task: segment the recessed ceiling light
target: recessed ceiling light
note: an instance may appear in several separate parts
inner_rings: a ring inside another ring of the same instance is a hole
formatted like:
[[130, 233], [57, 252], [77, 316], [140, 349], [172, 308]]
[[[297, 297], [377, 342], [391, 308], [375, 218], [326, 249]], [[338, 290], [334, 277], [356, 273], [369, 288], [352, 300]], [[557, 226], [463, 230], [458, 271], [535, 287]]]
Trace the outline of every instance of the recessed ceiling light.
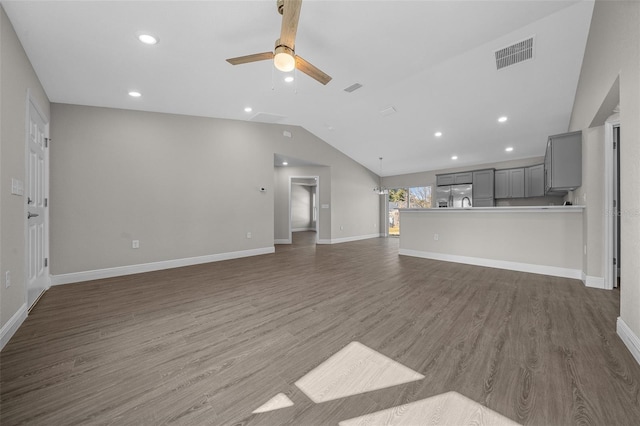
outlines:
[[500, 116], [502, 117], [498, 118], [498, 122], [502, 123], [506, 122], [508, 118], [505, 116]]
[[127, 94], [129, 94], [129, 96], [134, 97], [141, 97], [141, 93], [136, 91], [131, 91]]
[[504, 151], [508, 152], [512, 152], [514, 148], [512, 147], [508, 147], [504, 149], [506, 150]]
[[288, 83], [292, 82], [294, 81], [294, 77], [292, 76], [288, 76], [284, 78], [284, 81]]
[[437, 137], [441, 137], [442, 136], [442, 132], [439, 131], [434, 134], [436, 138]]
[[143, 43], [149, 45], [154, 45], [158, 43], [159, 39], [156, 37], [149, 34], [139, 34], [138, 36], [138, 40]]
[[287, 160], [286, 162], [285, 160], [282, 164], [283, 166], [287, 166], [288, 164]]
[[457, 160], [458, 158], [459, 157], [455, 155], [450, 158], [453, 160]]
[[245, 107], [244, 110], [246, 112], [252, 112], [252, 108], [250, 107]]

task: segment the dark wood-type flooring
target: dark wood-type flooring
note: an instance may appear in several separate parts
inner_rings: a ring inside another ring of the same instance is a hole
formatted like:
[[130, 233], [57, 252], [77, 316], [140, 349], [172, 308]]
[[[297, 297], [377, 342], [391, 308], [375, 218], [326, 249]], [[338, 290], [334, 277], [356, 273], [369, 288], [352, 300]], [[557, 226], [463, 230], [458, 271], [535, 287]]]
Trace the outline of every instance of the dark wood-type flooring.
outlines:
[[[311, 233], [299, 233], [291, 246], [278, 246], [274, 254], [50, 288], [1, 354], [1, 424], [67, 425], [88, 424], [336, 425], [339, 421], [454, 390], [524, 425], [640, 425], [640, 369], [615, 332], [619, 306], [619, 292], [585, 288], [581, 281], [398, 256], [398, 239], [375, 239], [335, 245], [314, 246]], [[294, 382], [354, 339], [426, 376], [424, 380], [316, 405], [295, 387]], [[263, 414], [250, 414], [253, 410], [281, 391], [293, 400], [295, 406]]]

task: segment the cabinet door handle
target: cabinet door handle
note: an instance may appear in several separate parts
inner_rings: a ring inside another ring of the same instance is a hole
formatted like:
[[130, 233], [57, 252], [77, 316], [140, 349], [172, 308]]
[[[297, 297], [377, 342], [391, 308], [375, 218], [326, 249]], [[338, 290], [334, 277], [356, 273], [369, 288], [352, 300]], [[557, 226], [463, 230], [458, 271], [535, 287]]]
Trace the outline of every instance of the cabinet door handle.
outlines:
[[34, 217], [38, 217], [40, 215], [38, 214], [33, 214], [30, 212], [28, 212], [27, 218], [29, 219]]

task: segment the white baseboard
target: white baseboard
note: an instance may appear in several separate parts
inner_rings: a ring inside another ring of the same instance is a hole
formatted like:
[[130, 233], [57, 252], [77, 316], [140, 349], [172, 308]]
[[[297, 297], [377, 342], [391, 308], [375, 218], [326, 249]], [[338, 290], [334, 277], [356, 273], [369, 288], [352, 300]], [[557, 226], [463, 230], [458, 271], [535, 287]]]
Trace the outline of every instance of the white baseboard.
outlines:
[[292, 244], [292, 243], [291, 239], [275, 239], [274, 242], [274, 244]]
[[418, 251], [400, 248], [398, 254], [409, 256], [452, 262], [488, 267], [532, 273], [575, 279], [582, 279], [582, 274], [581, 270], [542, 265], [530, 264], [515, 262], [490, 259], [470, 257], [438, 253]]
[[601, 289], [606, 289], [604, 277], [600, 277], [588, 276], [586, 274], [582, 273], [582, 278], [581, 278], [583, 282], [586, 287]]
[[22, 324], [27, 317], [27, 312], [28, 312], [26, 303], [24, 303], [18, 310], [0, 330], [0, 350], [2, 350], [8, 342]]
[[203, 256], [142, 264], [79, 272], [66, 274], [52, 275], [52, 285], [59, 285], [127, 275], [181, 267], [253, 256], [275, 253], [275, 246], [262, 248], [232, 252]]
[[357, 236], [340, 238], [327, 240], [323, 239], [318, 240], [317, 244], [337, 244], [341, 243], [350, 242], [380, 237], [380, 234], [372, 234]]
[[640, 339], [628, 326], [622, 319], [621, 317], [617, 317], [617, 333], [623, 342], [629, 350], [639, 365], [640, 363]]
[[316, 231], [316, 229], [312, 227], [308, 227], [306, 228], [294, 228], [293, 227], [292, 232], [297, 232], [312, 231]]

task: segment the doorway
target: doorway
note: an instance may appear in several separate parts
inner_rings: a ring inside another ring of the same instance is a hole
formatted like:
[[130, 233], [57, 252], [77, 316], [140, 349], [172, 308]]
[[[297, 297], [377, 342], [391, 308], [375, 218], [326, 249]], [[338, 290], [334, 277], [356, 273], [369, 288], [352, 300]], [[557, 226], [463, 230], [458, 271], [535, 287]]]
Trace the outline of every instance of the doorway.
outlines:
[[49, 128], [48, 120], [32, 98], [28, 95], [27, 103], [28, 107], [26, 123], [27, 127], [26, 154], [25, 208], [26, 222], [25, 242], [26, 252], [25, 259], [26, 293], [27, 306], [30, 311], [37, 301], [50, 286], [48, 258], [49, 247], [48, 220], [49, 166], [49, 140], [48, 136]]
[[318, 208], [319, 180], [319, 176], [291, 176], [289, 187], [289, 241], [293, 242], [293, 233], [313, 233], [313, 241], [317, 244], [319, 233], [319, 212]]

